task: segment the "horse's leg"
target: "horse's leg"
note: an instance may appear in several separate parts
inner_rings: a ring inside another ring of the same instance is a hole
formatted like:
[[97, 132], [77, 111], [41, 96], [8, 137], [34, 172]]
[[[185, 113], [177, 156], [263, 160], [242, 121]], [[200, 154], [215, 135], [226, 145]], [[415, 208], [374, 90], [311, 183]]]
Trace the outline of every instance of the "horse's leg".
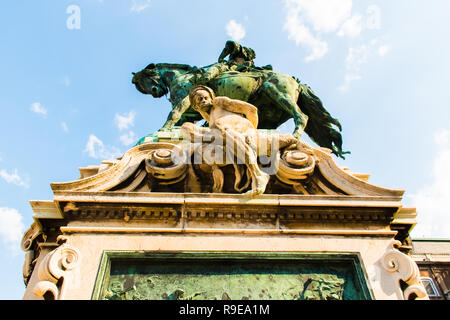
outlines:
[[173, 107], [172, 111], [170, 112], [168, 117], [162, 129], [169, 129], [173, 127], [181, 118], [183, 114], [187, 111], [190, 106], [190, 104], [189, 97], [187, 96]]
[[282, 92], [274, 83], [270, 82], [265, 82], [261, 88], [264, 93], [272, 100], [273, 104], [278, 106], [282, 108], [287, 113], [292, 116], [295, 124], [295, 130], [293, 134], [294, 138], [300, 139], [303, 132], [307, 124], [308, 116], [301, 111], [294, 98], [293, 95], [286, 92]]

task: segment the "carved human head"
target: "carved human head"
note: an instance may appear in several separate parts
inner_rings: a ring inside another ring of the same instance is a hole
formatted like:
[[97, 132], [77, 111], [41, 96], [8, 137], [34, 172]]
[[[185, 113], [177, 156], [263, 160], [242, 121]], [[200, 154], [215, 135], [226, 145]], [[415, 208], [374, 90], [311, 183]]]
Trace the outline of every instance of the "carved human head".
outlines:
[[200, 85], [195, 87], [190, 91], [189, 98], [192, 107], [197, 110], [198, 108], [202, 109], [211, 105], [213, 100], [215, 99], [215, 94], [213, 90], [206, 86]]

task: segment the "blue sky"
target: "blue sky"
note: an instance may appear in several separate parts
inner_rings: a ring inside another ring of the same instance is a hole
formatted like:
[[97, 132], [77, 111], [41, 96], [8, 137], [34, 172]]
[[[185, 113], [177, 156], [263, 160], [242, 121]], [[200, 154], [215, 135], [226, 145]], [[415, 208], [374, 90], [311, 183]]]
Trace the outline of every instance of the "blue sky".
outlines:
[[[1, 1], [0, 8], [0, 202], [0, 270], [2, 287], [0, 299], [21, 299], [24, 289], [21, 272], [24, 256], [18, 247], [22, 234], [32, 223], [32, 211], [28, 201], [52, 199], [50, 183], [76, 180], [79, 176], [78, 168], [99, 163], [104, 159], [122, 154], [140, 138], [159, 129], [170, 111], [170, 104], [165, 98], [155, 99], [141, 94], [131, 85], [131, 72], [140, 70], [150, 63], [171, 62], [202, 66], [215, 62], [227, 39], [233, 39], [256, 50], [256, 65], [272, 64], [276, 71], [292, 75], [311, 86], [327, 108], [343, 125], [344, 148], [353, 153], [337, 163], [354, 171], [371, 174], [370, 183], [386, 187], [406, 190], [404, 205], [418, 207], [419, 224], [413, 232], [414, 237], [450, 237], [448, 202], [450, 198], [450, 58], [450, 44], [448, 40], [450, 2], [446, 0], [398, 0], [394, 1], [364, 0], [217, 1], [141, 0], [33, 0]], [[292, 123], [287, 123], [281, 130], [290, 130]]]

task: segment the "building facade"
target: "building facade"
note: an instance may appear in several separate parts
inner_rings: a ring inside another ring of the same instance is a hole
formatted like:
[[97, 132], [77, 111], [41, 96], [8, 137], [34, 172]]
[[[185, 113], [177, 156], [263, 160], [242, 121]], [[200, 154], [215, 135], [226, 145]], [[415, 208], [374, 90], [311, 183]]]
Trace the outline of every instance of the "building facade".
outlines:
[[450, 300], [450, 240], [446, 239], [416, 239], [412, 241], [412, 257], [419, 267], [421, 279], [431, 300]]

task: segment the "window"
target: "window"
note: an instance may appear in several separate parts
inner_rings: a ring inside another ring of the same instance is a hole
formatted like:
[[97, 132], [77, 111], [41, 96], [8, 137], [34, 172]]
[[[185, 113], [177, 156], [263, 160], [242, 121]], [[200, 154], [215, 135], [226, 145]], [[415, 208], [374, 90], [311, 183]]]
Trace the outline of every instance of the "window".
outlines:
[[427, 277], [422, 277], [421, 280], [424, 286], [429, 297], [438, 297], [440, 296], [438, 291], [432, 279]]

